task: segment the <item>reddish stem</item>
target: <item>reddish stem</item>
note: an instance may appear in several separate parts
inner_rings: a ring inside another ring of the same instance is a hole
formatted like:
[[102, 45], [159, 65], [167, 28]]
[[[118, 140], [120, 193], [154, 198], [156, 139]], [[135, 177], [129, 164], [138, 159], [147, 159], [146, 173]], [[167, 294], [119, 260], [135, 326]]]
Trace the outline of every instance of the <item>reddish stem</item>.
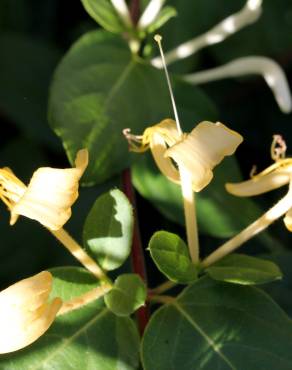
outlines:
[[135, 25], [137, 24], [140, 17], [140, 0], [132, 0], [130, 4], [130, 12], [131, 18], [133, 22], [134, 26]]
[[[144, 281], [147, 287], [147, 276], [142, 245], [140, 234], [137, 214], [136, 199], [131, 179], [131, 173], [130, 169], [123, 170], [122, 177], [123, 187], [124, 191], [132, 205], [134, 210], [134, 224], [133, 241], [131, 255], [133, 271], [141, 277]], [[150, 316], [149, 307], [147, 303], [136, 312], [138, 322], [139, 330], [142, 337], [146, 326], [149, 320]]]

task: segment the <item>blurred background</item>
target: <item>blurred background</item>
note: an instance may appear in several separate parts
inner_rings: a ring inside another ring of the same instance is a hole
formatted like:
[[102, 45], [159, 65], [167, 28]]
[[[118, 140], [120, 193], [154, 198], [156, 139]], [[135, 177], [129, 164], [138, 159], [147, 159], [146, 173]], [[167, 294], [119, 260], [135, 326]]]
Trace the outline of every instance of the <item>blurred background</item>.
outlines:
[[[21, 0], [0, 0], [0, 167], [9, 166], [23, 182], [28, 182], [34, 170], [41, 166], [65, 167], [69, 165], [61, 143], [49, 127], [47, 119], [47, 106], [50, 83], [55, 68], [70, 46], [84, 33], [99, 26], [88, 15], [79, 0]], [[292, 115], [282, 113], [277, 105], [271, 92], [261, 77], [249, 77], [238, 79], [230, 79], [206, 84], [201, 87], [217, 106], [220, 120], [240, 132], [245, 140], [238, 150], [237, 154], [243, 177], [248, 178], [252, 167], [255, 163], [260, 170], [271, 164], [270, 149], [272, 135], [278, 133], [283, 135], [288, 145], [288, 154], [292, 155]], [[203, 50], [194, 58], [174, 65], [170, 70], [178, 72], [187, 70], [196, 71], [217, 66], [242, 56], [259, 55], [270, 57], [277, 61], [285, 70], [290, 86], [292, 86], [292, 0], [264, 0], [263, 14], [257, 23], [247, 27], [220, 44]], [[9, 215], [2, 203], [0, 209], [0, 287], [5, 287], [10, 283], [50, 267], [76, 263], [39, 224], [21, 217], [15, 226], [9, 227]], [[241, 9], [245, 0], [193, 0], [192, 12], [185, 6], [188, 1], [172, 0], [168, 2], [176, 7], [179, 17], [171, 20], [161, 29], [168, 48], [208, 30], [212, 26], [229, 15]], [[80, 242], [83, 221], [97, 195], [120, 182], [120, 178], [115, 178], [102, 185], [83, 189], [73, 211], [73, 216], [66, 227]], [[137, 194], [142, 237], [145, 245], [154, 231], [163, 228], [182, 233], [181, 227], [165, 218], [147, 201]], [[286, 273], [281, 301], [286, 311], [291, 303], [283, 302], [283, 296], [292, 289], [292, 259], [290, 255], [291, 236], [281, 223], [277, 222], [270, 231], [276, 247], [283, 248], [284, 252], [276, 256]], [[262, 209], [268, 209], [287, 189], [282, 189], [255, 199]], [[202, 242], [213, 247], [222, 241], [202, 234]], [[159, 278], [155, 269], [149, 270], [150, 281], [153, 286]], [[251, 250], [255, 246], [251, 242], [246, 250]], [[175, 25], [177, 32], [173, 32]]]

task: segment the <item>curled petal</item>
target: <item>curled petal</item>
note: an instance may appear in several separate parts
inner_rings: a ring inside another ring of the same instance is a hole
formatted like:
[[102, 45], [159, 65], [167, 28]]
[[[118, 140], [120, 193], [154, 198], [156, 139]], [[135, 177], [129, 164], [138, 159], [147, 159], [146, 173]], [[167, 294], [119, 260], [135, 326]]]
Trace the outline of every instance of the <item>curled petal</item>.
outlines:
[[[176, 183], [179, 183], [180, 179], [178, 169], [174, 165], [170, 158], [165, 157], [165, 153], [169, 147], [175, 144], [180, 138], [177, 129], [175, 121], [170, 119], [166, 119], [157, 125], [150, 128], [146, 130], [145, 133], [149, 136], [150, 148], [155, 161], [160, 170], [167, 178]], [[150, 130], [148, 133], [147, 130]]]
[[171, 158], [176, 162], [179, 167], [183, 167], [191, 175], [193, 190], [197, 192], [203, 189], [211, 180], [213, 176], [213, 168], [226, 156], [232, 155], [243, 139], [241, 135], [229, 129], [224, 125], [220, 123], [213, 123], [205, 121], [196, 126], [189, 135], [188, 135], [179, 142], [168, 149], [165, 153], [166, 156]]
[[55, 318], [57, 313], [61, 307], [62, 303], [61, 298], [55, 298], [49, 304], [48, 298], [52, 288], [52, 276], [49, 272], [45, 271], [34, 276], [20, 281], [4, 290], [0, 294], [0, 353], [2, 354], [15, 351], [25, 347], [32, 343], [45, 333], [51, 325]]
[[186, 75], [182, 78], [186, 81], [193, 84], [200, 84], [225, 78], [243, 76], [251, 74], [261, 74], [272, 91], [277, 102], [281, 110], [285, 113], [290, 113], [292, 109], [292, 101], [291, 94], [287, 79], [283, 70], [279, 64], [269, 58], [256, 56], [249, 57], [245, 57], [236, 59], [222, 66], [208, 70], [192, 74]]
[[20, 199], [16, 205], [12, 208], [10, 224], [14, 225], [19, 214], [38, 221], [46, 227], [52, 230], [59, 230], [67, 221], [71, 215], [71, 207], [78, 197], [78, 193], [79, 181], [87, 166], [88, 162], [88, 154], [87, 150], [80, 150], [77, 154], [75, 163], [76, 168], [65, 169], [45, 168], [40, 168], [34, 173], [25, 193]]
[[276, 189], [289, 183], [291, 178], [292, 170], [292, 164], [277, 168], [273, 171], [269, 173], [268, 169], [249, 180], [238, 183], [227, 183], [225, 186], [227, 191], [235, 196], [239, 196], [243, 197], [259, 195], [260, 194]]

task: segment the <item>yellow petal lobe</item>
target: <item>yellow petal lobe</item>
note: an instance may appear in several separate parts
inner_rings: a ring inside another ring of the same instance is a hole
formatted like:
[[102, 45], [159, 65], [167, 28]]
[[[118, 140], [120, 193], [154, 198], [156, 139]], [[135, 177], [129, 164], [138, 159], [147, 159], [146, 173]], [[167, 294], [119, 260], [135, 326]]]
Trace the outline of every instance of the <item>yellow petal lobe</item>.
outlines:
[[62, 303], [61, 298], [55, 298], [52, 302], [48, 302], [48, 298], [52, 288], [52, 276], [49, 272], [45, 271], [31, 277], [20, 281], [12, 285], [0, 293], [0, 354], [12, 352], [25, 347], [32, 343], [45, 333], [51, 325], [55, 318], [57, 313], [61, 307]]
[[[266, 170], [249, 180], [238, 183], [227, 183], [225, 186], [227, 191], [233, 195], [243, 197], [259, 195], [278, 188], [287, 184], [290, 182], [290, 178], [292, 174], [292, 163], [288, 163], [284, 166], [280, 165], [275, 169], [271, 171], [267, 168]], [[275, 164], [270, 167], [275, 167]]]
[[150, 142], [149, 143], [152, 154], [157, 166], [160, 170], [167, 178], [176, 183], [179, 183], [180, 179], [178, 169], [174, 165], [170, 158], [165, 157], [165, 153], [169, 147], [173, 146], [175, 143], [181, 139], [178, 133], [175, 121], [171, 119], [166, 119], [158, 124], [145, 130], [143, 137], [145, 136], [145, 140]]
[[221, 123], [215, 123], [204, 121], [197, 125], [190, 133], [180, 141], [171, 147], [165, 152], [165, 156], [172, 158], [176, 162], [179, 167], [183, 167], [191, 175], [193, 190], [197, 192], [201, 190], [210, 183], [213, 177], [213, 168], [222, 161], [225, 156], [232, 155], [243, 140], [242, 136], [235, 131], [231, 130]]
[[20, 199], [14, 206], [11, 211], [11, 217], [10, 224], [14, 225], [19, 214], [38, 221], [46, 227], [52, 230], [58, 230], [67, 222], [71, 215], [71, 207], [78, 197], [78, 193], [79, 181], [88, 164], [88, 154], [87, 150], [80, 150], [77, 154], [75, 163], [77, 168], [62, 169], [48, 168], [40, 168], [34, 172], [26, 191]]

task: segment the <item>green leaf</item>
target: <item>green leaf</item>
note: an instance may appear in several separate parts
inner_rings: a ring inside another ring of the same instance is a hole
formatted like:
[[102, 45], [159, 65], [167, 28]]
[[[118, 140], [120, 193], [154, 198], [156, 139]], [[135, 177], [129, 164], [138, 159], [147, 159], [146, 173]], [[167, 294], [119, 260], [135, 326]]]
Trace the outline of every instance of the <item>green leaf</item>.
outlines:
[[216, 280], [245, 285], [249, 285], [264, 284], [272, 281], [282, 279], [282, 273], [277, 265], [270, 261], [250, 256], [238, 254], [232, 254], [215, 263], [206, 269], [206, 271], [210, 277]]
[[127, 316], [133, 313], [140, 307], [144, 305], [146, 298], [147, 292], [145, 284], [139, 276], [135, 274], [123, 274], [118, 277], [115, 281], [113, 288], [106, 294], [105, 298], [105, 302], [108, 308], [114, 313], [118, 316]]
[[133, 234], [133, 212], [132, 207], [127, 198], [120, 190], [115, 189], [100, 196], [94, 204], [86, 219], [83, 232], [83, 238], [85, 247], [98, 262], [103, 269], [108, 270], [112, 270], [121, 266], [130, 254]]
[[270, 284], [264, 286], [265, 291], [270, 295], [271, 295], [274, 300], [288, 313], [291, 318], [292, 316], [292, 299], [291, 301], [292, 293], [292, 268], [291, 270], [292, 262], [292, 255], [291, 251], [284, 251], [286, 252], [270, 255], [263, 255], [264, 258], [269, 260], [278, 265], [283, 273], [283, 278]]
[[197, 270], [191, 260], [187, 246], [184, 242], [178, 235], [164, 231], [159, 231], [154, 234], [150, 240], [149, 245], [150, 254], [159, 270], [164, 274], [172, 281], [179, 283], [190, 283], [197, 279]]
[[[85, 35], [75, 43], [56, 70], [51, 90], [49, 106], [49, 120], [52, 127], [62, 140], [70, 160], [73, 164], [77, 150], [86, 146], [89, 150], [90, 156], [89, 166], [83, 178], [87, 184], [100, 183], [129, 166], [130, 156], [127, 143], [122, 134], [122, 129], [130, 127], [133, 133], [141, 134], [147, 126], [155, 124], [172, 115], [172, 110], [164, 74], [131, 55], [125, 42], [118, 37], [102, 31], [95, 31]], [[206, 96], [197, 89], [184, 83], [177, 81], [174, 86], [178, 97], [178, 106], [183, 105], [185, 109], [180, 109], [182, 119], [188, 122], [190, 115], [190, 107], [196, 106], [197, 113], [192, 115], [192, 120], [205, 119], [214, 114], [213, 105]], [[136, 154], [131, 158], [137, 158]]]
[[[117, 317], [104, 306], [103, 300], [99, 299], [79, 309], [58, 317], [48, 332], [32, 345], [19, 352], [0, 356], [0, 369], [11, 370], [35, 369], [39, 370], [54, 369], [70, 370], [74, 369], [93, 370], [133, 370], [138, 368], [139, 358], [139, 338], [136, 327], [131, 319]], [[97, 286], [96, 279], [82, 268], [53, 268], [54, 282], [52, 296], [59, 296], [64, 300], [70, 300], [89, 291]]]
[[142, 344], [142, 359], [145, 370], [167, 370], [171, 369], [190, 370], [207, 370], [222, 369], [245, 370], [249, 369], [266, 370], [290, 370], [292, 366], [292, 325], [291, 321], [269, 296], [254, 287], [234, 285], [215, 281], [208, 278], [203, 278], [184, 290], [178, 298], [161, 308], [153, 315], [145, 332]]
[[81, 0], [82, 3], [85, 9], [92, 18], [104, 28], [109, 31], [115, 33], [120, 33], [125, 31], [125, 27], [117, 12], [115, 10], [110, 0]]
[[159, 14], [154, 21], [148, 28], [148, 32], [152, 33], [161, 27], [166, 23], [173, 17], [177, 16], [177, 13], [175, 8], [170, 6], [165, 6], [160, 12]]

